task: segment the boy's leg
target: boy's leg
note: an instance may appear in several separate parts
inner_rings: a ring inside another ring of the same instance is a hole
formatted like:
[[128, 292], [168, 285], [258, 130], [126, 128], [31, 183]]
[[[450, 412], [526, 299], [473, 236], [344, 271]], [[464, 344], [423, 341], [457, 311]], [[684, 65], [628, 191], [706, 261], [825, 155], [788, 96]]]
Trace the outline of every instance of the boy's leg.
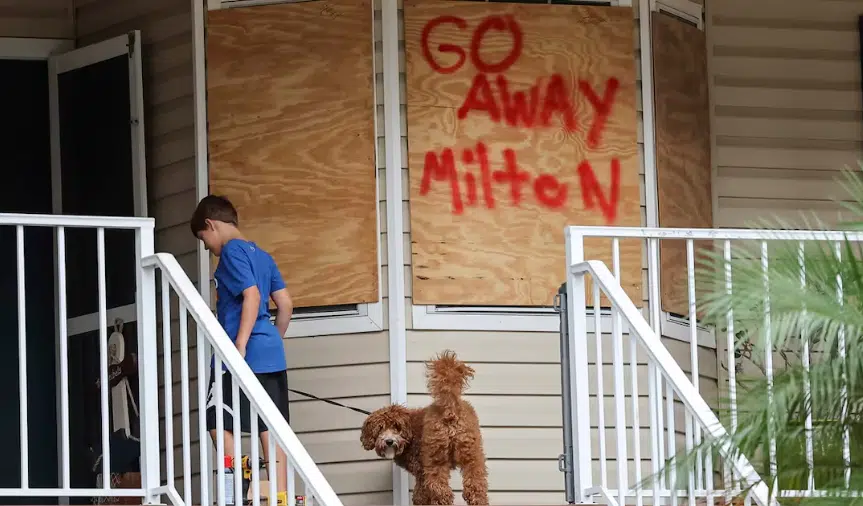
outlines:
[[[232, 430], [225, 429], [223, 433], [224, 454], [227, 458], [228, 456], [233, 457], [234, 445], [234, 439]], [[214, 445], [217, 445], [217, 433], [215, 427], [209, 430], [209, 433]], [[209, 422], [207, 427], [209, 428]], [[215, 422], [212, 424], [215, 425]]]
[[[277, 506], [287, 506], [287, 477], [286, 468], [287, 458], [286, 454], [278, 444], [276, 444], [276, 463], [277, 473], [276, 477], [277, 493]], [[269, 430], [261, 430], [260, 435], [261, 443], [264, 449], [265, 458], [267, 462], [273, 462], [272, 457], [269, 453]], [[271, 465], [268, 469], [272, 469]]]
[[[276, 456], [269, 455], [269, 429], [259, 418], [259, 428], [261, 441], [267, 461], [272, 462], [274, 457], [277, 464], [277, 474], [276, 479], [278, 495], [278, 506], [287, 506], [287, 455], [280, 445], [276, 444]], [[261, 374], [256, 375], [266, 391], [288, 423], [290, 422], [287, 376], [287, 370], [278, 372]]]
[[[233, 399], [233, 382], [231, 373], [223, 370], [222, 381], [223, 425], [224, 429], [222, 437], [224, 445], [224, 456], [233, 458], [236, 465], [242, 466], [243, 455], [234, 455], [235, 450], [234, 446], [235, 442], [234, 434], [235, 430], [234, 421], [239, 415], [239, 431], [241, 435], [250, 432], [250, 403], [241, 388], [238, 393], [239, 406], [234, 406]], [[211, 370], [211, 380], [210, 393], [207, 400], [207, 428], [214, 443], [216, 444], [218, 436], [216, 428], [216, 409], [215, 382], [213, 373]], [[248, 502], [247, 496], [250, 482], [241, 470], [242, 490], [242, 500], [236, 504], [243, 504]]]
[[[223, 427], [224, 431], [222, 436], [224, 447], [224, 456], [234, 457], [233, 417], [234, 411], [231, 402], [232, 381], [230, 373], [224, 370], [222, 378]], [[215, 370], [211, 369], [210, 382], [206, 407], [206, 424], [214, 445], [217, 445], [217, 429], [216, 414], [217, 398], [215, 394]]]

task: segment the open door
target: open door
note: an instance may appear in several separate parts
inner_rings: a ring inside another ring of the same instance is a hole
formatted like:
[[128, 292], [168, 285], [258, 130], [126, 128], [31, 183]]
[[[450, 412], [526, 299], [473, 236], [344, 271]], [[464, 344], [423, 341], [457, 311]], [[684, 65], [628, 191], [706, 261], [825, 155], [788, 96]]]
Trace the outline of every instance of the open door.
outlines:
[[[52, 207], [55, 214], [112, 216], [147, 216], [141, 51], [140, 32], [134, 32], [49, 58], [49, 84], [52, 143]], [[58, 316], [67, 320], [69, 366], [68, 370], [71, 478], [73, 487], [96, 486], [93, 464], [101, 449], [100, 391], [98, 386], [100, 359], [100, 339], [110, 340], [109, 361], [123, 361], [120, 352], [131, 353], [137, 351], [136, 312], [135, 231], [105, 230], [105, 271], [106, 321], [99, 320], [99, 284], [96, 230], [67, 229], [65, 233], [66, 283], [66, 309]], [[122, 383], [112, 389], [109, 398], [114, 415], [110, 432], [120, 430], [137, 435], [137, 424], [129, 420], [128, 393], [137, 394], [137, 380], [131, 389]], [[113, 332], [122, 329], [120, 338]]]

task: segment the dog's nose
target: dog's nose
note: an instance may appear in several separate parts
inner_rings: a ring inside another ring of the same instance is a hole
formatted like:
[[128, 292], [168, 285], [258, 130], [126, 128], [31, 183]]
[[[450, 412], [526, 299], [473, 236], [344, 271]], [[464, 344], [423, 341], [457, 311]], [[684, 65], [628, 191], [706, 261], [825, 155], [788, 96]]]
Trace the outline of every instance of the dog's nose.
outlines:
[[394, 444], [394, 440], [392, 439], [386, 439], [385, 442], [386, 445], [389, 446], [393, 446]]

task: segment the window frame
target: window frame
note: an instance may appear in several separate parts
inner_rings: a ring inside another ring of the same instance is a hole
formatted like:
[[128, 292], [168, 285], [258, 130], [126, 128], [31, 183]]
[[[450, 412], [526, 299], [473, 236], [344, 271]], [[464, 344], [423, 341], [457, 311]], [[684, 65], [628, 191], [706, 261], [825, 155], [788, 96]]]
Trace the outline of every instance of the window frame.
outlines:
[[[419, 330], [528, 332], [559, 332], [559, 314], [552, 307], [486, 307], [427, 305], [411, 304], [412, 329]], [[704, 30], [704, 10], [703, 6], [690, 0], [649, 0], [650, 10], [664, 12], [696, 25], [699, 29]], [[680, 318], [663, 311], [660, 323], [662, 336], [690, 343], [690, 326], [687, 319]], [[714, 330], [701, 326], [696, 322], [698, 345], [716, 349]], [[583, 0], [577, 3], [617, 6], [632, 6], [631, 0]], [[601, 312], [601, 322], [602, 332], [611, 332], [611, 318], [609, 309], [603, 308]], [[593, 309], [588, 308], [588, 332], [593, 332], [594, 322]], [[556, 2], [548, 0], [549, 5]]]
[[[559, 314], [550, 306], [525, 307], [521, 306], [495, 307], [446, 305], [448, 306], [429, 304], [423, 305], [411, 304], [412, 328], [416, 330], [492, 331], [535, 332], [559, 332], [560, 328]], [[545, 4], [571, 5], [632, 6], [632, 0], [545, 0]], [[611, 330], [610, 315], [602, 312], [602, 328]], [[527, 2], [516, 0], [496, 0], [502, 3], [526, 3], [535, 4], [540, 2]], [[595, 322], [591, 316], [588, 327], [592, 329]], [[478, 0], [488, 2], [493, 0]], [[591, 315], [593, 310], [589, 309]]]

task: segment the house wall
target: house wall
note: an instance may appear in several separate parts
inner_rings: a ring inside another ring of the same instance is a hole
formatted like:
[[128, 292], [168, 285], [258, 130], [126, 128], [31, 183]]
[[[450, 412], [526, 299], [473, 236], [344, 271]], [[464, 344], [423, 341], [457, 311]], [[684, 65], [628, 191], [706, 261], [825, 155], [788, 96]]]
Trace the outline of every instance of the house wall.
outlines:
[[[144, 46], [144, 77], [150, 214], [156, 218], [156, 249], [174, 253], [192, 280], [197, 281], [196, 243], [188, 231], [188, 218], [196, 203], [192, 83], [192, 26], [189, 0], [156, 0], [143, 4], [115, 2], [111, 0], [75, 0], [74, 11], [65, 6], [71, 0], [54, 0], [50, 23], [40, 22], [47, 16], [45, 7], [30, 8], [22, 1], [13, 18], [0, 17], [0, 33], [10, 29], [9, 36], [74, 37], [79, 47], [137, 29], [142, 31]], [[407, 311], [408, 394], [411, 405], [427, 403], [421, 363], [443, 348], [453, 348], [478, 371], [469, 395], [484, 423], [493, 503], [560, 503], [563, 499], [563, 475], [557, 470], [557, 458], [562, 448], [559, 347], [557, 333], [501, 332], [459, 332], [414, 330]], [[285, 341], [291, 387], [369, 410], [389, 403], [388, 336], [385, 332], [294, 338]], [[294, 396], [291, 405], [293, 428], [346, 504], [386, 504], [392, 502], [392, 465], [361, 449], [358, 436], [363, 416], [325, 403]], [[381, 283], [384, 299], [387, 290], [386, 225], [380, 23], [380, 2], [376, 2], [375, 57], [379, 192], [382, 265]], [[709, 394], [716, 389], [716, 356], [712, 350], [700, 349], [701, 389]], [[410, 219], [404, 219], [405, 264], [406, 303], [410, 309]], [[664, 341], [685, 370], [689, 370], [689, 344], [668, 339]], [[190, 351], [192, 406], [197, 405], [194, 347]], [[640, 163], [642, 226], [647, 223], [644, 192], [644, 163]], [[638, 96], [639, 147], [643, 156], [641, 100]], [[606, 426], [613, 426], [611, 398], [606, 396]], [[404, 184], [403, 206], [406, 218], [409, 212], [409, 184]], [[179, 413], [179, 388], [174, 385], [174, 413]], [[611, 394], [613, 386], [606, 366], [605, 394]], [[642, 380], [639, 396], [646, 406], [646, 382]], [[179, 440], [179, 414], [174, 419], [175, 442]], [[176, 378], [179, 364], [177, 352], [172, 359]], [[591, 378], [595, 378], [598, 369], [591, 358]], [[613, 458], [612, 434], [609, 430], [607, 442]], [[197, 462], [198, 447], [192, 447], [193, 462]], [[607, 341], [603, 356], [610, 357], [610, 345]], [[210, 8], [220, 8], [219, 2], [210, 1]], [[636, 65], [639, 81], [641, 69], [637, 55]], [[409, 179], [406, 166], [402, 171], [405, 182]], [[633, 34], [638, 51], [638, 28]], [[402, 54], [401, 80], [405, 80]], [[643, 445], [642, 456], [650, 455]], [[638, 2], [632, 7], [638, 16]], [[646, 287], [642, 302], [646, 308]], [[641, 440], [647, 440], [643, 426]], [[408, 139], [402, 137], [403, 151]], [[682, 417], [675, 425], [682, 428]]]
[[831, 199], [844, 197], [844, 192], [835, 180], [845, 164], [855, 169], [863, 148], [863, 127], [861, 123], [861, 82], [857, 17], [861, 12], [858, 2], [795, 0], [709, 0], [707, 12], [713, 108], [714, 184], [716, 225], [722, 227], [743, 227], [755, 219], [775, 216], [800, 223], [799, 211], [812, 212], [827, 223], [836, 223], [838, 206]]
[[11, 0], [4, 3], [0, 10], [0, 36], [5, 37], [49, 38], [74, 39], [74, 21], [72, 5], [72, 0]]
[[[407, 314], [407, 387], [409, 405], [422, 406], [429, 401], [426, 391], [423, 363], [444, 348], [453, 349], [477, 371], [466, 398], [476, 407], [481, 422], [489, 471], [490, 501], [495, 504], [561, 504], [565, 502], [563, 474], [558, 470], [558, 458], [563, 448], [559, 333], [516, 332], [436, 331], [415, 329], [411, 319], [410, 252], [409, 185], [406, 181], [403, 194], [406, 295]], [[644, 153], [639, 30], [637, 26], [633, 34], [636, 49], [638, 130], [640, 164], [642, 227], [647, 225], [644, 166]], [[642, 355], [639, 359], [639, 398], [641, 418], [641, 454], [645, 478], [650, 456], [646, 419], [647, 409], [647, 361]], [[705, 397], [714, 399], [717, 387], [717, 367], [715, 350], [700, 347], [698, 356], [701, 379], [700, 387]], [[614, 428], [613, 408], [613, 383], [610, 335], [603, 335], [605, 427]], [[685, 371], [690, 372], [689, 344], [674, 339], [662, 339]], [[594, 337], [589, 335], [591, 404], [595, 410], [599, 400], [595, 380], [599, 369], [596, 363]], [[599, 431], [594, 410], [592, 439], [594, 462], [594, 479], [599, 479], [597, 455]], [[402, 51], [400, 68], [402, 84], [402, 124], [406, 126], [404, 86], [405, 79], [404, 56]], [[614, 432], [610, 430], [605, 435], [609, 459], [614, 459]], [[683, 426], [683, 407], [678, 405], [675, 427], [679, 434]], [[633, 429], [627, 415], [629, 459], [632, 459]], [[647, 272], [643, 269], [644, 299], [635, 303], [647, 308]], [[454, 489], [461, 490], [461, 477], [455, 472], [451, 481]], [[402, 150], [407, 152], [407, 135], [403, 129]], [[633, 3], [634, 17], [638, 18], [639, 8], [637, 0]], [[628, 357], [629, 338], [625, 337], [624, 356]], [[630, 389], [627, 384], [627, 412], [631, 402]], [[408, 168], [403, 169], [403, 180], [409, 181]], [[610, 476], [609, 487], [615, 487], [614, 476]], [[635, 478], [630, 465], [630, 486]], [[614, 460], [609, 460], [609, 470], [614, 469]], [[456, 502], [463, 502], [458, 493]]]
[[[856, 19], [858, 11], [853, 2], [790, 0], [710, 0], [707, 7], [711, 83], [715, 226], [746, 226], [754, 217], [774, 215], [792, 219], [798, 210], [811, 210], [827, 222], [838, 216], [830, 197], [842, 195], [834, 180], [841, 165], [854, 165], [861, 154], [861, 98]], [[187, 0], [157, 0], [143, 4], [116, 3], [109, 0], [76, 0], [74, 12], [65, 0], [50, 0], [35, 6], [23, 0], [0, 11], [0, 34], [11, 36], [75, 38], [80, 46], [138, 28], [144, 37], [145, 88], [150, 208], [157, 221], [157, 249], [176, 254], [193, 281], [197, 279], [194, 240], [188, 232], [187, 218], [195, 204], [190, 6]], [[456, 332], [415, 330], [407, 312], [408, 397], [411, 404], [426, 403], [421, 363], [441, 349], [452, 348], [477, 368], [477, 378], [470, 392], [484, 425], [494, 503], [562, 501], [564, 484], [555, 462], [562, 448], [558, 336], [554, 333], [500, 332]], [[372, 409], [390, 401], [387, 332], [288, 339], [285, 343], [292, 387]], [[357, 435], [363, 416], [319, 402], [295, 398], [292, 404], [293, 427], [347, 504], [382, 504], [392, 501], [390, 465], [361, 450]], [[375, 30], [381, 237], [383, 264], [387, 266], [385, 218], [380, 30]], [[716, 354], [706, 349], [699, 355], [703, 390], [715, 390]], [[668, 339], [665, 343], [688, 371], [688, 345]], [[410, 265], [405, 265], [407, 304], [411, 304]], [[406, 253], [410, 246], [409, 218], [402, 232]], [[642, 163], [642, 224], [647, 224]], [[409, 184], [404, 184], [403, 209], [409, 213]], [[386, 292], [386, 269], [382, 270], [381, 285]], [[379, 2], [375, 19], [380, 22]]]

